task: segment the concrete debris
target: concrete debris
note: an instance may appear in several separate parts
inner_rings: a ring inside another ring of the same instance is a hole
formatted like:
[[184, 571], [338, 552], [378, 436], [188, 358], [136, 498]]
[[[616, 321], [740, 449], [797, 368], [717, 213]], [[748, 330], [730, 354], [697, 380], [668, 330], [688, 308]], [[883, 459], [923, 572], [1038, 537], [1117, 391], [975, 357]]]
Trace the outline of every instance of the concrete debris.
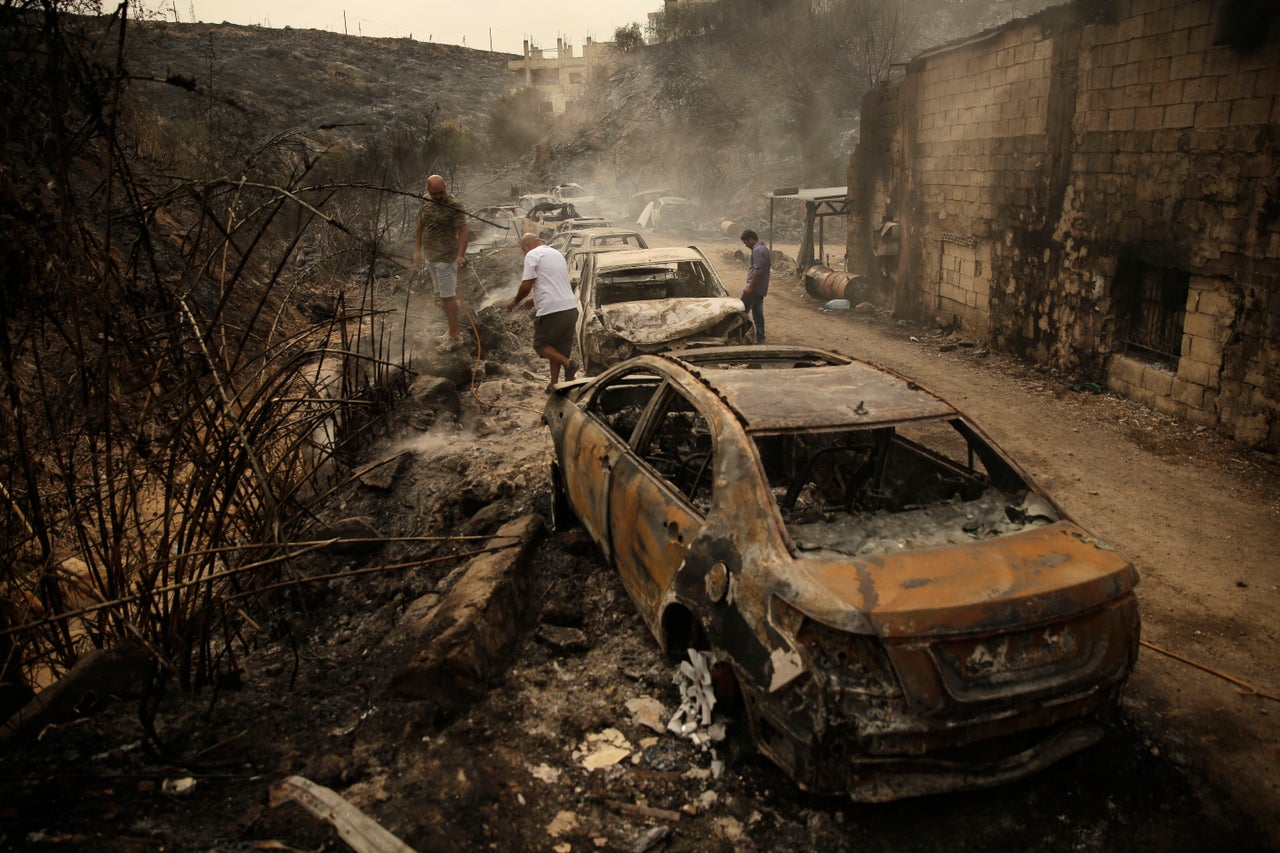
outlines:
[[662, 721], [667, 709], [660, 702], [649, 695], [630, 699], [624, 704], [631, 714], [633, 723], [647, 727], [660, 734], [666, 732], [666, 727]]
[[622, 733], [616, 729], [609, 727], [598, 733], [588, 734], [582, 744], [574, 751], [573, 756], [584, 768], [590, 771], [613, 766], [621, 762], [632, 753], [633, 748]]
[[535, 767], [531, 766], [527, 768], [533, 777], [547, 784], [554, 784], [558, 782], [561, 774], [559, 769], [551, 767], [544, 762]]
[[550, 836], [554, 838], [558, 838], [577, 829], [579, 825], [579, 818], [575, 813], [567, 811], [559, 811], [548, 826], [547, 831]]

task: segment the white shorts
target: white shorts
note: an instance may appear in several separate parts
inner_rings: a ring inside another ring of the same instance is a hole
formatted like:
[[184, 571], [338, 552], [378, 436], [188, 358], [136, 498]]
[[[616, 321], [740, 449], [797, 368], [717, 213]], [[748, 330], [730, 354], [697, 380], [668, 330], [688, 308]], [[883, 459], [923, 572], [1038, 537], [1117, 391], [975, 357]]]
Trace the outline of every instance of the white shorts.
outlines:
[[452, 298], [457, 296], [457, 261], [443, 262], [426, 261], [425, 267], [429, 272], [433, 281], [436, 295], [442, 298]]

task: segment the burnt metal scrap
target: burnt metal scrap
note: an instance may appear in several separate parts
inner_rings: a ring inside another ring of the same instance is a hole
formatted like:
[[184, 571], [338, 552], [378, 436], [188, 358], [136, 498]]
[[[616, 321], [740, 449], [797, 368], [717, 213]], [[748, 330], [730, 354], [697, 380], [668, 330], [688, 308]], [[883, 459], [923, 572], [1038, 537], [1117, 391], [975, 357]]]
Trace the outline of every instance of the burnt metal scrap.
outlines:
[[589, 382], [553, 393], [544, 412], [558, 456], [553, 478], [557, 508], [575, 513], [619, 575], [653, 633], [668, 652], [703, 649], [729, 674], [757, 747], [807, 789], [874, 801], [997, 784], [1027, 775], [1098, 739], [1136, 660], [1139, 632], [1134, 569], [1121, 555], [1076, 524], [1016, 465], [950, 404], [905, 378], [868, 364], [813, 350], [776, 347], [718, 347], [631, 359]]

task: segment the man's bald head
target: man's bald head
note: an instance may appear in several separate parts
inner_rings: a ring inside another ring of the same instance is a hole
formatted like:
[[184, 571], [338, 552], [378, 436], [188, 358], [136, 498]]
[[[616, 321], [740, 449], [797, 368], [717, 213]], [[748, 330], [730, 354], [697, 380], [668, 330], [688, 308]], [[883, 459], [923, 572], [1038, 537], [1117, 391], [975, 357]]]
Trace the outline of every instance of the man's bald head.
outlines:
[[447, 196], [447, 186], [442, 176], [438, 175], [430, 175], [427, 180], [427, 187], [428, 193], [433, 199], [442, 200]]
[[531, 233], [526, 233], [522, 235], [520, 244], [523, 251], [526, 252], [539, 245], [543, 245], [543, 241], [535, 234]]

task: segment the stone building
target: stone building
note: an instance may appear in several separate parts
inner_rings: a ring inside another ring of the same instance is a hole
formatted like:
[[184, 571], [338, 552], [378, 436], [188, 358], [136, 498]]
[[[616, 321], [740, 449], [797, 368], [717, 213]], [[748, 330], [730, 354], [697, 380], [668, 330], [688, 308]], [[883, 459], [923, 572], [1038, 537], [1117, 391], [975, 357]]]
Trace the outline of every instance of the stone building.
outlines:
[[508, 61], [508, 69], [521, 77], [521, 83], [514, 88], [533, 91], [549, 112], [562, 115], [568, 106], [583, 94], [594, 75], [608, 72], [617, 58], [613, 44], [609, 42], [594, 42], [589, 36], [585, 41], [581, 55], [575, 57], [573, 46], [557, 38], [557, 48], [553, 53], [530, 45], [528, 39], [523, 42], [523, 58]]
[[[1079, 0], [916, 56], [899, 82], [873, 90], [863, 102], [862, 139], [850, 162], [849, 269], [885, 277], [901, 315], [939, 319], [997, 347], [1048, 364], [1256, 447], [1280, 452], [1280, 5], [1271, 0]], [[900, 251], [888, 266], [876, 254], [876, 236], [886, 221], [897, 221]]]

